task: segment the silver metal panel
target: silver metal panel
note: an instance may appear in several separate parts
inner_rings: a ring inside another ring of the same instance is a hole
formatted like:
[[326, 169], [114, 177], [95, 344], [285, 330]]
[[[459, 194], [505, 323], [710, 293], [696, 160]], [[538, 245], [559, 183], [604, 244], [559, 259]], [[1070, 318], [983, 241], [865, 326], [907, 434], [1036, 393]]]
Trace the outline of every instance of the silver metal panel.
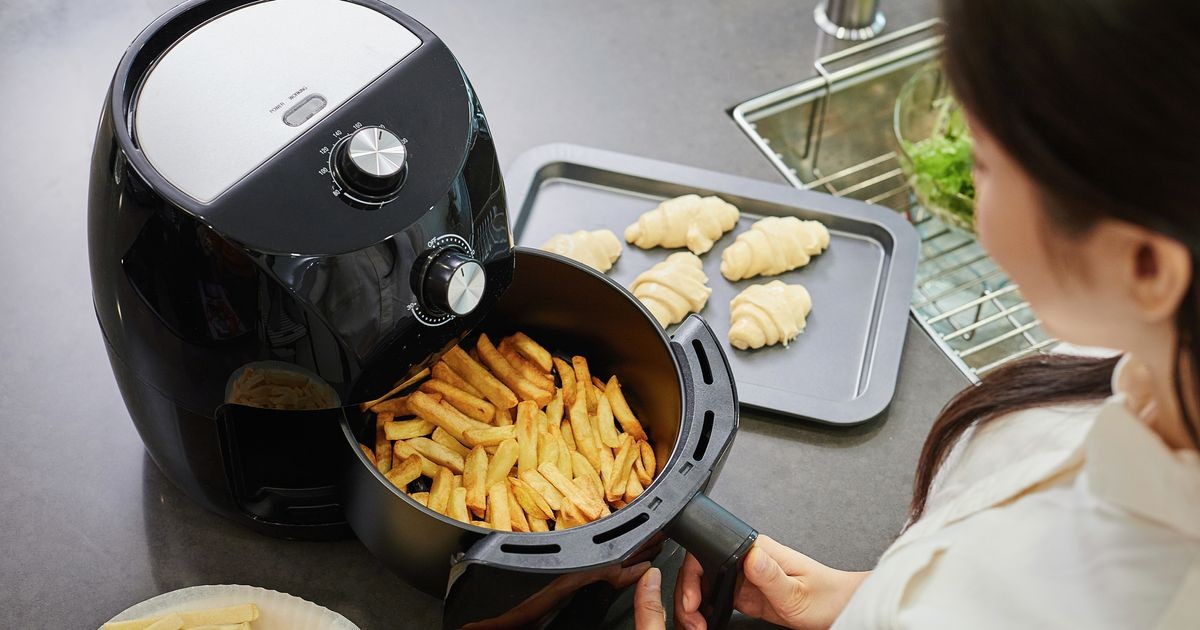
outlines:
[[[165, 54], [144, 80], [135, 108], [133, 121], [137, 142], [154, 168], [172, 184], [201, 202], [210, 202], [421, 45], [418, 37], [399, 23], [367, 7], [337, 0], [271, 0], [229, 12], [192, 31]], [[317, 94], [326, 104], [298, 122], [292, 108]]]

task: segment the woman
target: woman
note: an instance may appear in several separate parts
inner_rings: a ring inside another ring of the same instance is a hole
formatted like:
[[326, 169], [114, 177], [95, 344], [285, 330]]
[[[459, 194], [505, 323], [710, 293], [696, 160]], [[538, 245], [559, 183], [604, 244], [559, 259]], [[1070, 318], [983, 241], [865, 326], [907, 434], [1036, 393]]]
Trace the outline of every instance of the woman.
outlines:
[[[1037, 356], [996, 371], [952, 401], [934, 424], [920, 458], [908, 526], [870, 574], [835, 571], [763, 536], [746, 558], [736, 605], [744, 613], [792, 628], [1200, 628], [1200, 185], [1200, 10], [1194, 0], [944, 0], [946, 73], [966, 112], [975, 142], [977, 226], [981, 243], [1021, 289], [1049, 334], [1075, 344], [1117, 349], [1121, 360]], [[674, 618], [681, 627], [700, 628], [699, 565], [688, 557], [677, 581]], [[638, 628], [663, 627], [657, 569], [638, 582]]]

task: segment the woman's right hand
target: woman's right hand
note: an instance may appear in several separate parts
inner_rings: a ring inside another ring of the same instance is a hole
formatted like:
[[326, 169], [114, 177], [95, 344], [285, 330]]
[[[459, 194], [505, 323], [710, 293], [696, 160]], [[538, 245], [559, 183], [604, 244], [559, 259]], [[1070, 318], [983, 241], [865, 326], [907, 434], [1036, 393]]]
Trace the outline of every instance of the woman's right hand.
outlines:
[[[759, 618], [774, 624], [797, 629], [824, 629], [831, 625], [869, 572], [847, 572], [830, 568], [761, 534], [743, 562], [744, 579], [740, 583], [734, 599], [735, 608], [748, 616]], [[676, 624], [689, 630], [701, 630], [707, 627], [700, 611], [702, 566], [690, 553], [684, 560], [677, 579], [674, 599]]]

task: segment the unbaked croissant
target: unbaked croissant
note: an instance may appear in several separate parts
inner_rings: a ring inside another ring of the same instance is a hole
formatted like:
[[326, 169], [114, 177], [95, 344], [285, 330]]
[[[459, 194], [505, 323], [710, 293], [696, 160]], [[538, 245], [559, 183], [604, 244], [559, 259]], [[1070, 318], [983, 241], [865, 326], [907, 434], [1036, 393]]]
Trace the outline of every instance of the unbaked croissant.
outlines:
[[735, 281], [761, 275], [775, 275], [807, 265], [813, 256], [825, 250], [829, 246], [830, 235], [826, 227], [818, 221], [804, 221], [794, 217], [767, 217], [756, 222], [722, 252], [721, 273], [727, 280]]
[[679, 252], [672, 255], [635, 278], [630, 287], [633, 294], [643, 302], [663, 327], [682, 321], [691, 312], [698, 312], [704, 307], [712, 291], [707, 285], [708, 279], [702, 268], [702, 259], [689, 252]]
[[812, 302], [809, 293], [803, 286], [796, 284], [790, 285], [776, 279], [768, 283], [749, 286], [731, 301], [731, 326], [728, 338], [732, 346], [740, 350], [757, 349], [767, 345], [781, 343], [785, 346], [805, 329], [807, 315], [811, 312]]
[[601, 272], [607, 272], [621, 255], [622, 245], [614, 233], [606, 228], [601, 230], [587, 231], [582, 230], [567, 234], [560, 234], [553, 237], [541, 246], [541, 249], [562, 255], [592, 267]]
[[717, 239], [736, 225], [740, 215], [736, 207], [715, 196], [701, 198], [693, 193], [664, 201], [654, 209], [640, 216], [637, 221], [625, 230], [625, 241], [644, 249], [660, 246], [666, 248], [677, 248], [685, 246], [692, 252], [698, 255], [709, 251]]

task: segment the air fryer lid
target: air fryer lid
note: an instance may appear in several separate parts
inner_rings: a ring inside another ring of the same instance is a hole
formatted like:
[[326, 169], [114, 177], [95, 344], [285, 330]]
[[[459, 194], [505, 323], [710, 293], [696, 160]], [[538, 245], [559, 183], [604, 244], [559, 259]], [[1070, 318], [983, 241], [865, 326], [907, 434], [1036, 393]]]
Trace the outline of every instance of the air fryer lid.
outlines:
[[422, 41], [401, 24], [370, 8], [340, 0], [274, 0], [241, 7], [212, 19], [180, 40], [160, 58], [144, 78], [132, 117], [136, 138], [150, 164], [169, 182], [199, 202], [210, 202], [416, 49]]

